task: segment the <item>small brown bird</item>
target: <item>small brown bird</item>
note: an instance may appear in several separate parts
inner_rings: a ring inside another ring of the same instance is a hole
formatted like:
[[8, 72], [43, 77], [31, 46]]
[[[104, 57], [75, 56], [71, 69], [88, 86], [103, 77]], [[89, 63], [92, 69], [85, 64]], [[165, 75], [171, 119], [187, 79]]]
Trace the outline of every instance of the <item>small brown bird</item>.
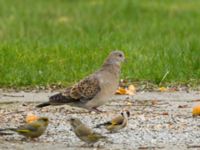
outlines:
[[121, 129], [127, 126], [129, 115], [130, 117], [130, 112], [127, 110], [124, 111], [123, 110], [119, 116], [117, 116], [110, 121], [100, 124], [99, 124], [95, 127], [98, 128], [102, 126], [106, 126], [104, 127], [110, 132], [116, 132]]
[[10, 130], [18, 133], [19, 134], [29, 138], [36, 138], [42, 135], [45, 131], [48, 125], [48, 121], [49, 122], [47, 117], [41, 117], [39, 118], [35, 121], [28, 124], [26, 124], [17, 128], [10, 128], [0, 129], [0, 131]]
[[74, 132], [78, 138], [85, 142], [89, 144], [93, 144], [97, 142], [101, 139], [106, 139], [106, 137], [101, 135], [100, 133], [95, 132], [91, 129], [82, 123], [79, 119], [75, 118], [71, 118], [73, 119], [70, 119], [70, 123], [72, 127]]
[[121, 63], [125, 60], [124, 53], [121, 51], [116, 50], [118, 51], [115, 51], [111, 52], [100, 69], [79, 82], [72, 86], [67, 88], [64, 92], [60, 93], [57, 94], [50, 97], [48, 102], [45, 102], [36, 106], [37, 107], [43, 107], [51, 105], [59, 105], [66, 104], [77, 107], [81, 107], [87, 109], [91, 111], [100, 111], [96, 108], [104, 104], [109, 101], [110, 98], [115, 92], [118, 87], [118, 81], [120, 73]]

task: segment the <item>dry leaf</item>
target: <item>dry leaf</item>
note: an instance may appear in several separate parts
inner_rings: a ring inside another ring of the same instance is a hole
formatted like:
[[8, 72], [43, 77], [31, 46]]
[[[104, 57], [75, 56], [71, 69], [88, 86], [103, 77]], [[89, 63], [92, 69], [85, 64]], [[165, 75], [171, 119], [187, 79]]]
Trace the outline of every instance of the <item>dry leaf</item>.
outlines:
[[136, 89], [134, 85], [129, 85], [127, 92], [128, 95], [135, 95], [136, 91]]
[[168, 89], [164, 87], [160, 87], [157, 89], [161, 92], [165, 92], [169, 90]]
[[126, 90], [126, 88], [119, 87], [116, 92], [116, 94], [123, 95], [134, 95], [136, 91], [136, 89], [133, 85], [129, 85], [129, 86]]
[[32, 114], [28, 114], [26, 117], [26, 122], [29, 123], [30, 123], [38, 119], [38, 116]]
[[119, 87], [116, 92], [116, 94], [122, 95], [126, 95], [127, 94], [127, 90], [121, 87]]
[[200, 105], [196, 105], [198, 106], [193, 107], [192, 115], [195, 116], [196, 116], [200, 115]]

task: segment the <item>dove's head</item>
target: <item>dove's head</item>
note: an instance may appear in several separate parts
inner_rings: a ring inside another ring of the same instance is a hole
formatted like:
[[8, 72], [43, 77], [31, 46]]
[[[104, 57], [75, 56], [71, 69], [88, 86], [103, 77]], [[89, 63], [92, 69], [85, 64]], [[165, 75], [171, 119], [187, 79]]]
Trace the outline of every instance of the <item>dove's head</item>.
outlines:
[[123, 62], [125, 59], [125, 57], [123, 52], [118, 50], [114, 51], [112, 51], [109, 55], [105, 62], [107, 64], [115, 64], [120, 65], [122, 61]]

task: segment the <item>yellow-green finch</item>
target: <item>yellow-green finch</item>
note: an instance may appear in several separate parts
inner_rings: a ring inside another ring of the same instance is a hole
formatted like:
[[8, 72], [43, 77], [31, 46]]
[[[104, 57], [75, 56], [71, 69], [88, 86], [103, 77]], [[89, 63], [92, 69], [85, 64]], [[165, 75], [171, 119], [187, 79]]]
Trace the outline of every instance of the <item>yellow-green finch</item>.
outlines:
[[104, 122], [106, 123], [99, 124], [95, 127], [98, 128], [102, 126], [103, 126], [110, 132], [116, 132], [121, 129], [127, 126], [128, 120], [129, 115], [130, 117], [130, 112], [128, 110], [124, 110], [124, 112], [123, 110], [119, 116], [117, 116], [110, 121]]
[[72, 118], [71, 120], [70, 118], [70, 123], [72, 127], [74, 132], [79, 139], [89, 144], [93, 144], [100, 140], [101, 139], [105, 139], [106, 137], [101, 135], [100, 133], [95, 132], [84, 124], [78, 119], [76, 118]]
[[47, 117], [41, 117], [36, 120], [30, 123], [24, 125], [17, 128], [10, 128], [0, 129], [0, 131], [10, 130], [18, 133], [19, 134], [29, 138], [36, 138], [42, 135], [45, 131], [48, 125], [48, 121], [49, 122]]

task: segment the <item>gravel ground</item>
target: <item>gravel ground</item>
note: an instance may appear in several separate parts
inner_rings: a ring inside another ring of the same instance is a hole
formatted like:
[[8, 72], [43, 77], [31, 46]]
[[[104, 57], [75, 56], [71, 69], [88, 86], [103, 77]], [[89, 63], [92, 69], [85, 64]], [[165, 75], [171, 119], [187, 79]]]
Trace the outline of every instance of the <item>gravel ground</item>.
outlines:
[[[29, 112], [41, 116], [46, 116], [50, 118], [50, 123], [45, 134], [35, 141], [25, 141], [20, 135], [14, 134], [15, 135], [0, 136], [0, 149], [17, 150], [29, 149], [32, 150], [74, 149], [134, 149], [200, 149], [200, 124], [199, 117], [192, 118], [192, 107], [200, 103], [200, 93], [196, 91], [184, 92], [139, 92], [132, 96], [115, 96], [112, 98], [112, 102], [104, 106], [100, 107], [100, 109], [106, 111], [106, 112], [100, 114], [90, 113], [83, 109], [73, 108], [66, 105], [53, 107], [48, 107], [40, 109], [36, 109], [34, 106], [39, 103], [48, 99], [48, 96], [53, 94], [49, 92], [39, 92], [41, 93], [31, 92], [28, 93], [24, 92], [6, 92], [0, 91], [0, 128], [13, 127], [20, 125], [24, 123], [24, 119]], [[124, 129], [117, 133], [110, 134], [104, 129], [94, 129], [97, 131], [107, 136], [110, 142], [101, 141], [97, 143], [92, 147], [83, 146], [84, 143], [78, 139], [70, 129], [69, 121], [68, 123], [67, 120], [72, 117], [80, 118], [83, 122], [87, 123], [89, 127], [93, 127], [98, 123], [109, 120], [114, 116], [118, 114], [123, 109], [129, 109], [131, 113], [128, 126]]]

